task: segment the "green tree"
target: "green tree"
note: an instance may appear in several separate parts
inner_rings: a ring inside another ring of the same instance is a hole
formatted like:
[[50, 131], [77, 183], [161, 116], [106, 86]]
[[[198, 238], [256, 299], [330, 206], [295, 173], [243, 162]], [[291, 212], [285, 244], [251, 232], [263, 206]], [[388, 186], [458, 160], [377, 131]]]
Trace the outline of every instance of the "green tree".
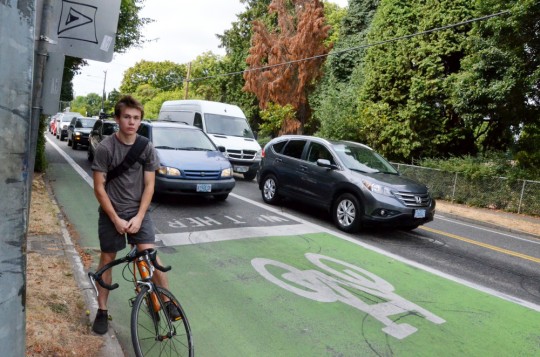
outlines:
[[249, 120], [252, 127], [257, 130], [260, 121], [259, 108], [257, 97], [252, 93], [243, 90], [245, 82], [242, 73], [247, 67], [246, 59], [249, 54], [249, 50], [251, 43], [253, 21], [257, 19], [264, 21], [269, 17], [267, 9], [271, 0], [239, 0], [246, 5], [246, 10], [237, 15], [238, 20], [232, 23], [231, 28], [227, 30], [221, 35], [217, 35], [221, 43], [220, 47], [224, 48], [226, 52], [226, 56], [220, 63], [221, 73], [236, 73], [232, 75], [219, 77], [219, 81], [221, 90], [221, 100], [219, 101], [235, 104], [241, 107]]
[[275, 29], [269, 27], [261, 21], [254, 21], [252, 43], [250, 54], [246, 60], [251, 70], [244, 73], [245, 84], [244, 89], [253, 93], [258, 97], [260, 108], [265, 109], [268, 102], [273, 102], [283, 106], [290, 104], [294, 107], [297, 114], [297, 122], [288, 122], [289, 127], [283, 128], [286, 133], [302, 132], [309, 129], [311, 110], [308, 100], [308, 94], [313, 90], [315, 81], [321, 76], [321, 66], [324, 61], [323, 57], [307, 60], [302, 59], [323, 56], [329, 51], [329, 47], [325, 46], [324, 42], [327, 38], [330, 28], [325, 22], [323, 4], [318, 0], [311, 1], [305, 0], [273, 0], [269, 7], [269, 14], [277, 14], [277, 25]]
[[477, 143], [482, 151], [495, 150], [506, 150], [513, 147], [515, 138], [520, 138], [516, 147], [520, 154], [521, 162], [540, 160], [540, 153], [536, 159], [523, 153], [530, 149], [531, 138], [540, 142], [540, 136], [534, 136], [540, 126], [539, 112], [540, 96], [538, 89], [540, 80], [540, 34], [538, 30], [540, 23], [540, 2], [531, 0], [486, 0], [478, 2], [476, 16], [488, 15], [499, 11], [510, 10], [508, 14], [474, 24], [470, 39], [467, 43], [468, 55], [463, 59], [461, 71], [453, 76], [452, 100], [457, 112], [475, 129]]
[[172, 91], [162, 92], [158, 94], [152, 99], [145, 103], [144, 107], [145, 111], [145, 118], [154, 119], [158, 118], [159, 111], [164, 101], [169, 100], [177, 100], [183, 98], [184, 94], [182, 90], [178, 90], [176, 91]]
[[[391, 42], [369, 48], [365, 53], [359, 98], [356, 136], [391, 159], [404, 160], [413, 157], [426, 157], [452, 154], [459, 155], [475, 152], [473, 128], [457, 113], [450, 99], [452, 75], [459, 71], [461, 60], [465, 55], [464, 44], [471, 26], [464, 26]], [[414, 0], [405, 2], [401, 0], [382, 0], [373, 19], [367, 39], [373, 43], [456, 23], [474, 17], [473, 5], [467, 0], [446, 0], [434, 1]]]
[[120, 87], [120, 91], [125, 94], [134, 94], [139, 86], [144, 85], [148, 85], [158, 90], [169, 91], [182, 88], [187, 73], [186, 66], [169, 61], [156, 62], [141, 60], [132, 67], [125, 71], [123, 79]]
[[190, 76], [192, 79], [189, 84], [188, 97], [207, 100], [221, 101], [222, 97], [220, 89], [220, 80], [217, 76], [220, 72], [221, 67], [220, 63], [222, 60], [221, 56], [215, 54], [209, 51], [198, 56], [195, 60], [191, 62], [191, 67]]
[[380, 0], [350, 0], [348, 8], [345, 14], [339, 9], [333, 14], [325, 15], [331, 18], [342, 18], [341, 23], [336, 31], [339, 35], [324, 65], [324, 75], [310, 99], [313, 104], [314, 112], [314, 119], [319, 122], [319, 134], [324, 137], [344, 139], [358, 139], [356, 126], [357, 108], [358, 103], [357, 99], [362, 75], [362, 60], [365, 50], [357, 49], [366, 43], [366, 37], [374, 14]]

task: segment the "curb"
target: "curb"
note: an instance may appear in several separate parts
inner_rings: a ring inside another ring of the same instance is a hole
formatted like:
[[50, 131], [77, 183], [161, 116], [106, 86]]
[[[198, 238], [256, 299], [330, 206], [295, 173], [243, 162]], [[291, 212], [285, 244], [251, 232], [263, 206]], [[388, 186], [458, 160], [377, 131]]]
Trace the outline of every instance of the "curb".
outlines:
[[[54, 196], [51, 196], [52, 203], [58, 208], [58, 215], [62, 233], [64, 248], [64, 250], [71, 263], [76, 282], [84, 298], [85, 304], [90, 312], [89, 321], [93, 321], [98, 308], [97, 299], [95, 295], [94, 289], [89, 280], [88, 276], [85, 271], [80, 257], [71, 238], [65, 222], [64, 216]], [[109, 332], [102, 336], [104, 340], [104, 344], [100, 351], [100, 355], [106, 357], [125, 357], [126, 355], [122, 349], [118, 340], [113, 332], [114, 328], [109, 328]]]

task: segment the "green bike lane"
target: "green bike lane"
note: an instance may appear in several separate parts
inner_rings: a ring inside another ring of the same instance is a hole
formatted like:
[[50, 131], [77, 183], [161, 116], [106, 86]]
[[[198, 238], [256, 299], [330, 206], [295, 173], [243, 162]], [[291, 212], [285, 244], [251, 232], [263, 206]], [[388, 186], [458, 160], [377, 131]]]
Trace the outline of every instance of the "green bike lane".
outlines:
[[[540, 317], [538, 306], [528, 306], [492, 295], [486, 290], [478, 289], [419, 266], [326, 231], [297, 234], [292, 228], [290, 234], [272, 235], [272, 231], [260, 236], [191, 244], [160, 236], [167, 245], [158, 252], [165, 263], [174, 267], [168, 274], [171, 290], [182, 303], [191, 324], [197, 356], [432, 356], [480, 355], [501, 356], [534, 356], [540, 354]], [[78, 237], [78, 244], [98, 262], [97, 204], [90, 186], [67, 164], [58, 162], [49, 164], [48, 175], [57, 199]], [[109, 308], [117, 337], [128, 353], [131, 349], [129, 326], [130, 314], [129, 298], [133, 296], [132, 284], [122, 279], [122, 268], [114, 269], [114, 279], [121, 287], [111, 292]]]

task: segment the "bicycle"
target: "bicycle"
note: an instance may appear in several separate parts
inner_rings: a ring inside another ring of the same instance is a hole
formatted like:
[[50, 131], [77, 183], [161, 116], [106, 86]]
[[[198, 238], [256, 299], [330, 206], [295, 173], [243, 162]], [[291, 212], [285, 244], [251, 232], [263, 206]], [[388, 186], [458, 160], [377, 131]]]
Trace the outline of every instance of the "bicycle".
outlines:
[[[162, 287], [156, 286], [152, 279], [155, 268], [165, 273], [170, 270], [171, 266], [163, 267], [156, 260], [157, 251], [153, 249], [148, 249], [138, 252], [135, 246], [131, 251], [124, 257], [113, 261], [105, 265], [95, 273], [89, 272], [88, 275], [97, 295], [99, 294], [95, 283], [96, 281], [103, 287], [112, 291], [120, 286], [116, 283], [109, 285], [102, 280], [102, 274], [113, 267], [121, 264], [126, 263], [122, 273], [123, 278], [134, 283], [136, 296], [129, 300], [132, 308], [131, 317], [131, 337], [135, 353], [137, 357], [157, 355], [162, 356], [194, 356], [193, 340], [189, 323], [186, 314], [178, 301], [170, 291]], [[168, 316], [171, 303], [177, 310], [180, 317], [174, 321]], [[130, 272], [132, 277], [126, 276], [126, 270]], [[168, 308], [166, 302], [171, 301]]]

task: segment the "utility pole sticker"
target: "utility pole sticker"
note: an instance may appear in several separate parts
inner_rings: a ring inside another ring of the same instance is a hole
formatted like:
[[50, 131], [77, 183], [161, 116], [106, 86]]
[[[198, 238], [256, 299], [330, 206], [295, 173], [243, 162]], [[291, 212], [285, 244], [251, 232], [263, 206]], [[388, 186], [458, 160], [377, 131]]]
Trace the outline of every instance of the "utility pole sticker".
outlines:
[[[306, 253], [305, 257], [317, 267], [326, 271], [328, 275], [318, 270], [301, 270], [281, 262], [263, 258], [255, 258], [250, 262], [256, 271], [269, 281], [289, 291], [306, 298], [321, 302], [342, 302], [368, 314], [386, 326], [381, 330], [391, 336], [398, 339], [403, 339], [416, 332], [417, 328], [406, 323], [397, 323], [391, 320], [388, 316], [410, 312], [423, 317], [434, 324], [441, 324], [446, 321], [423, 308], [394, 293], [394, 287], [387, 281], [368, 271], [343, 261], [319, 254]], [[364, 292], [385, 301], [377, 304], [369, 304], [361, 300], [359, 296], [353, 294], [345, 288], [351, 288]], [[267, 269], [270, 265], [275, 273], [275, 267], [286, 271], [277, 277]], [[333, 263], [332, 266], [340, 265], [344, 268], [339, 271], [332, 268], [323, 263], [323, 260]]]
[[96, 33], [95, 19], [98, 8], [94, 6], [66, 0], [63, 0], [60, 18], [58, 25], [58, 38], [65, 38], [98, 44], [98, 41]]

